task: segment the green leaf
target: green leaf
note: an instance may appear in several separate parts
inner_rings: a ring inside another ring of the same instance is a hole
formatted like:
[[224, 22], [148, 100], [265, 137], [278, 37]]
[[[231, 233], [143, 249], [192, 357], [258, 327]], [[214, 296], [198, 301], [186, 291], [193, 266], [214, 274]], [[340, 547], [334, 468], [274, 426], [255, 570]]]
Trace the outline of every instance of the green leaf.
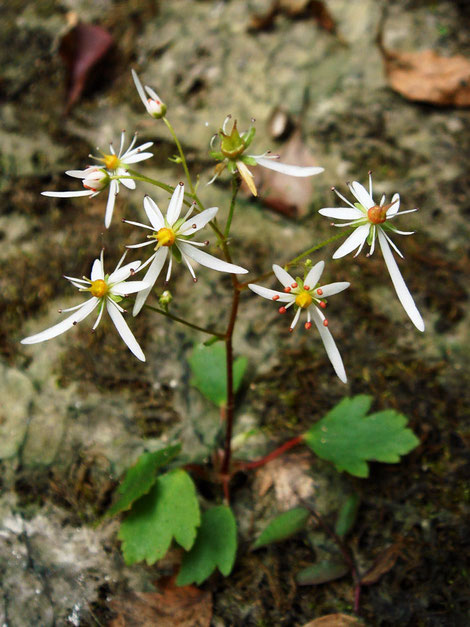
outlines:
[[299, 585], [317, 585], [338, 579], [346, 575], [349, 571], [349, 568], [343, 561], [339, 560], [327, 560], [318, 562], [301, 570], [296, 576], [296, 580]]
[[217, 567], [224, 576], [230, 575], [236, 555], [237, 543], [236, 521], [230, 508], [222, 505], [214, 507], [203, 513], [201, 523], [195, 543], [189, 553], [185, 554], [177, 581], [177, 585], [183, 586], [195, 583], [199, 585], [209, 577]]
[[346, 536], [353, 526], [356, 520], [358, 509], [359, 509], [360, 499], [357, 494], [352, 494], [347, 499], [339, 511], [337, 521], [335, 527], [335, 532], [338, 536], [342, 537]]
[[282, 513], [272, 520], [257, 539], [253, 548], [256, 549], [266, 545], [286, 539], [302, 530], [305, 526], [310, 514], [305, 508], [297, 507]]
[[123, 481], [116, 492], [121, 495], [117, 502], [113, 504], [106, 514], [108, 516], [112, 516], [120, 512], [130, 509], [132, 503], [147, 493], [152, 487], [157, 479], [157, 472], [161, 467], [165, 465], [179, 453], [181, 449], [181, 444], [175, 444], [151, 453], [145, 453], [140, 456], [135, 465], [129, 468]]
[[[190, 383], [195, 387], [210, 401], [219, 407], [225, 404], [227, 395], [226, 376], [226, 352], [225, 345], [219, 343], [212, 346], [199, 345], [195, 347], [189, 359], [190, 368], [193, 376]], [[240, 386], [247, 364], [247, 359], [243, 357], [239, 357], [233, 364], [233, 381], [234, 391], [236, 392]]]
[[159, 476], [150, 492], [137, 501], [126, 519], [122, 522], [118, 536], [122, 543], [122, 549], [126, 563], [131, 564], [145, 559], [149, 565], [164, 556], [168, 549], [173, 538], [186, 550], [190, 550], [193, 545], [196, 535], [196, 530], [200, 523], [200, 513], [194, 484], [187, 472], [181, 469], [176, 469]]
[[303, 436], [306, 444], [321, 458], [333, 462], [338, 471], [346, 471], [355, 476], [367, 477], [369, 473], [368, 461], [395, 463], [400, 461], [400, 456], [409, 452], [419, 444], [419, 440], [410, 429], [406, 428], [407, 417], [393, 410], [387, 410], [367, 415], [372, 402], [372, 396], [359, 395], [352, 398], [345, 398], [307, 432]]

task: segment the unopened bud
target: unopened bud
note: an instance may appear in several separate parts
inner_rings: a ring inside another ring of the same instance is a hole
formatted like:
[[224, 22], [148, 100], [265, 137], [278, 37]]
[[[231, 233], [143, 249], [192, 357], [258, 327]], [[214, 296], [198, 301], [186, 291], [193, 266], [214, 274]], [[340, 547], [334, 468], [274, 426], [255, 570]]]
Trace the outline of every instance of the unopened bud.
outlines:
[[165, 290], [161, 295], [159, 298], [159, 301], [160, 305], [166, 309], [173, 299], [173, 297], [170, 291], [169, 290]]

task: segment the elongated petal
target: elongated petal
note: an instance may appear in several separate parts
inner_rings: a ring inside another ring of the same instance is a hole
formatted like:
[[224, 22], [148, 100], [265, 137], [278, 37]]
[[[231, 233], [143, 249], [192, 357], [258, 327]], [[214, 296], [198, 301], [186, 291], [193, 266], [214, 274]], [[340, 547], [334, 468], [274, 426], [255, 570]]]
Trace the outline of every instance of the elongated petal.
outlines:
[[100, 301], [97, 297], [92, 297], [92, 298], [84, 302], [81, 308], [57, 324], [39, 333], [21, 340], [21, 344], [34, 344], [49, 340], [63, 333], [88, 316], [96, 307]]
[[168, 207], [166, 219], [171, 227], [177, 221], [180, 215], [181, 210], [184, 198], [184, 184], [179, 183], [175, 188]]
[[319, 281], [324, 268], [324, 261], [320, 261], [314, 265], [308, 273], [305, 279], [304, 284], [312, 288], [314, 288]]
[[244, 274], [248, 272], [248, 270], [234, 264], [229, 263], [219, 259], [214, 256], [200, 250], [196, 247], [192, 246], [190, 242], [177, 241], [176, 245], [185, 255], [204, 266], [217, 271], [238, 274]]
[[257, 189], [254, 181], [252, 172], [249, 170], [245, 163], [241, 161], [236, 161], [236, 165], [240, 175], [247, 185], [252, 194], [256, 197], [257, 195]]
[[359, 182], [355, 181], [350, 184], [350, 189], [353, 194], [361, 205], [367, 210], [374, 206], [375, 202], [367, 190]]
[[366, 240], [370, 229], [370, 224], [365, 224], [356, 228], [347, 238], [343, 243], [335, 252], [332, 257], [336, 259], [340, 258], [348, 254], [354, 250], [362, 246]]
[[298, 177], [307, 177], [319, 174], [325, 170], [321, 167], [305, 167], [285, 164], [271, 158], [263, 157], [257, 157], [256, 159], [257, 163], [263, 167], [291, 176]]
[[124, 281], [112, 287], [111, 292], [114, 295], [124, 296], [125, 295], [138, 292], [143, 290], [149, 287], [149, 282], [141, 280], [143, 281]]
[[133, 309], [133, 316], [136, 316], [140, 312], [160, 273], [166, 259], [168, 251], [166, 247], [158, 250], [143, 279], [144, 282], [148, 283], [148, 288], [138, 292]]
[[107, 310], [119, 334], [131, 352], [141, 361], [145, 361], [145, 356], [143, 352], [121, 313], [117, 309], [112, 301], [108, 300], [107, 303]]
[[124, 281], [135, 272], [140, 268], [141, 262], [137, 260], [128, 263], [114, 271], [109, 277], [109, 284], [115, 284], [120, 283]]
[[212, 207], [203, 211], [199, 214], [190, 218], [183, 224], [179, 230], [179, 234], [184, 235], [189, 235], [196, 232], [205, 226], [209, 222], [214, 218], [218, 211], [218, 207]]
[[140, 162], [149, 158], [153, 157], [153, 153], [145, 152], [138, 152], [140, 153], [136, 153], [123, 157], [121, 160], [122, 163], [127, 164], [132, 164]]
[[132, 154], [139, 153], [145, 151], [153, 145], [153, 142], [149, 141], [151, 142], [146, 142], [143, 144], [133, 149], [131, 149], [133, 145], [132, 143], [131, 146], [130, 146], [124, 155], [124, 157], [134, 155]]
[[75, 197], [90, 196], [94, 194], [95, 192], [91, 190], [81, 190], [79, 191], [69, 191], [59, 192], [49, 191], [41, 192], [41, 196], [42, 195], [49, 197], [63, 197], [61, 198]]
[[139, 95], [145, 107], [147, 107], [147, 98], [145, 92], [136, 72], [132, 69], [131, 71], [134, 82]]
[[278, 265], [274, 264], [272, 267], [274, 273], [277, 278], [282, 284], [285, 287], [290, 286], [295, 280], [291, 275]]
[[299, 319], [301, 313], [301, 309], [300, 306], [297, 310], [293, 319], [290, 326], [290, 330], [292, 331], [295, 327]]
[[392, 198], [392, 203], [391, 207], [387, 210], [387, 217], [390, 217], [394, 215], [399, 211], [400, 203], [400, 195], [396, 192]]
[[125, 177], [119, 179], [122, 184], [127, 188], [131, 190], [133, 190], [136, 188], [136, 184], [135, 180], [128, 178], [124, 178], [128, 176], [127, 172], [125, 170], [119, 169], [117, 173], [117, 176], [121, 177]]
[[143, 203], [145, 211], [150, 222], [155, 230], [156, 231], [164, 227], [165, 222], [162, 214], [158, 206], [149, 196], [145, 196]]
[[360, 210], [356, 208], [323, 208], [318, 211], [321, 215], [335, 219], [340, 219], [351, 220], [363, 218], [365, 214]]
[[99, 280], [104, 280], [104, 270], [103, 265], [101, 259], [96, 259], [93, 263], [93, 264], [91, 272], [91, 279], [92, 281]]
[[333, 367], [338, 377], [344, 383], [348, 382], [341, 356], [329, 329], [323, 325], [324, 317], [321, 313], [315, 306], [311, 306], [309, 309], [314, 322], [318, 330], [328, 356]]
[[263, 287], [256, 284], [249, 284], [248, 287], [255, 293], [269, 300], [274, 300], [277, 302], [289, 302], [296, 299], [294, 295], [281, 292]]
[[383, 233], [379, 230], [378, 234], [379, 242], [384, 258], [388, 270], [398, 297], [407, 314], [418, 330], [424, 331], [425, 327], [424, 322], [405, 283], [389, 245]]
[[105, 227], [109, 228], [112, 218], [114, 209], [115, 201], [119, 189], [117, 180], [112, 180], [109, 187], [109, 191], [105, 214]]
[[346, 289], [350, 286], [350, 282], [336, 282], [322, 286], [321, 285], [322, 294], [322, 298], [326, 298], [341, 292]]
[[81, 179], [85, 178], [87, 170], [69, 170], [64, 173], [68, 175], [68, 176]]

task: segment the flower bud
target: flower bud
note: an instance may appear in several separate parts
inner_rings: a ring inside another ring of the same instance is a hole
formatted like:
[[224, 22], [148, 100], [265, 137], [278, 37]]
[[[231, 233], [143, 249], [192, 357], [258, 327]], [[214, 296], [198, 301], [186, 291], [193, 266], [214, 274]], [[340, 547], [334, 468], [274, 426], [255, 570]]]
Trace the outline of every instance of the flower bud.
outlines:
[[161, 306], [165, 309], [167, 309], [169, 304], [172, 302], [173, 298], [172, 294], [169, 290], [165, 290], [161, 295], [159, 298], [159, 302]]
[[87, 189], [89, 189], [95, 192], [100, 191], [107, 187], [109, 185], [110, 179], [108, 174], [106, 171], [95, 166], [93, 166], [84, 170], [83, 186]]

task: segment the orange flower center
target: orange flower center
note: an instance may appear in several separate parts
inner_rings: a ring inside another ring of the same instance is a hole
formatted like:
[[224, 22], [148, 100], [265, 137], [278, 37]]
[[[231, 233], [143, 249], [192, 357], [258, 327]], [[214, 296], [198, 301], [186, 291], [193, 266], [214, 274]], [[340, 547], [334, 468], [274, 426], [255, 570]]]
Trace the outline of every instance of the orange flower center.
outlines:
[[168, 247], [174, 244], [175, 240], [175, 234], [172, 229], [167, 227], [162, 227], [156, 234], [156, 238], [160, 246], [164, 246]]
[[377, 206], [377, 205], [370, 208], [367, 213], [369, 221], [373, 224], [379, 224], [385, 222], [387, 218], [386, 215], [388, 209], [391, 205], [383, 206]]
[[118, 156], [109, 154], [104, 156], [104, 161], [105, 165], [108, 170], [114, 170], [118, 167], [119, 161]]
[[98, 298], [103, 298], [101, 297], [105, 296], [108, 291], [108, 287], [107, 283], [103, 280], [101, 279], [97, 279], [99, 280], [96, 280], [91, 283], [91, 287], [89, 288], [92, 295]]
[[296, 305], [297, 305], [302, 308], [306, 308], [310, 306], [312, 302], [312, 296], [307, 292], [303, 291], [297, 295], [295, 301]]

